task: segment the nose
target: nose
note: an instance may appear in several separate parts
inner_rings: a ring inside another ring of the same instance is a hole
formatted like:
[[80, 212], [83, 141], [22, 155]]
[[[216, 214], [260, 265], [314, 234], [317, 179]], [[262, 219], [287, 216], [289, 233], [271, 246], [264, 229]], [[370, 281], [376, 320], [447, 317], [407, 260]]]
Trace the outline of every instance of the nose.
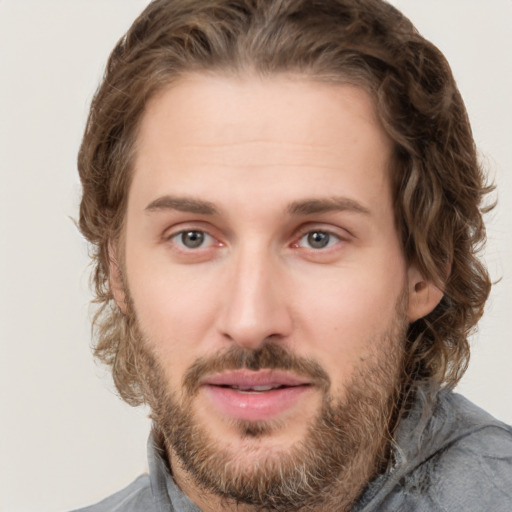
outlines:
[[244, 348], [253, 350], [259, 347], [268, 339], [283, 340], [290, 335], [292, 327], [292, 319], [289, 306], [290, 298], [283, 287], [283, 271], [280, 267], [279, 262], [273, 260], [271, 255], [258, 254], [254, 251], [246, 251], [246, 254], [240, 254], [236, 261], [231, 261], [232, 266], [229, 273], [229, 278], [225, 288], [218, 291], [224, 296], [222, 309], [218, 318], [218, 326], [222, 336]]

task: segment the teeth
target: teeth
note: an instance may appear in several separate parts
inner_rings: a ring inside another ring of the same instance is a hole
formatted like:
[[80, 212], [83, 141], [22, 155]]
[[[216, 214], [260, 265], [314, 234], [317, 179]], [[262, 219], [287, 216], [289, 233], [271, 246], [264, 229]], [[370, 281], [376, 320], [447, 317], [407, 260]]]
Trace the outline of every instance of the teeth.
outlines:
[[232, 388], [237, 390], [251, 392], [261, 392], [268, 391], [274, 389], [275, 389], [279, 386], [264, 385], [260, 385], [262, 386], [252, 386], [248, 387], [238, 386], [232, 386]]
[[253, 387], [249, 389], [251, 389], [255, 391], [267, 391], [273, 389], [275, 389], [275, 387], [267, 385], [268, 386], [253, 386]]

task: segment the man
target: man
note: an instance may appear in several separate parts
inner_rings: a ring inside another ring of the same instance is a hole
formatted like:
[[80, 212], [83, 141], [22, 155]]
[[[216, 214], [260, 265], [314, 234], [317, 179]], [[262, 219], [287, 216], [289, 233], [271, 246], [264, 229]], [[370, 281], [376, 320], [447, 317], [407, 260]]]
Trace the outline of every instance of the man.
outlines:
[[117, 390], [130, 405], [149, 404], [154, 427], [148, 446], [150, 471], [124, 490], [87, 510], [159, 511], [276, 510], [404, 511], [423, 510], [506, 511], [512, 508], [512, 430], [451, 391], [466, 368], [469, 355], [467, 336], [480, 317], [491, 286], [488, 275], [475, 253], [486, 236], [482, 220], [484, 195], [490, 190], [479, 167], [465, 109], [445, 58], [398, 11], [380, 0], [154, 0], [115, 48], [93, 103], [78, 160], [83, 189], [79, 227], [95, 249], [97, 357], [111, 366]]

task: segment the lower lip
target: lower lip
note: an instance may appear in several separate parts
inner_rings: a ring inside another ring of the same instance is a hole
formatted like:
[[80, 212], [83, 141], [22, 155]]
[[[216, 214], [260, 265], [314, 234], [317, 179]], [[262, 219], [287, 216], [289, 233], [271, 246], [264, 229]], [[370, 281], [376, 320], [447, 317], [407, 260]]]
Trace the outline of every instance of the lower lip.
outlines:
[[251, 393], [238, 391], [231, 388], [212, 385], [206, 385], [205, 388], [214, 403], [222, 413], [236, 420], [257, 421], [272, 420], [298, 403], [299, 399], [310, 389], [310, 386], [304, 385], [280, 388], [268, 391]]

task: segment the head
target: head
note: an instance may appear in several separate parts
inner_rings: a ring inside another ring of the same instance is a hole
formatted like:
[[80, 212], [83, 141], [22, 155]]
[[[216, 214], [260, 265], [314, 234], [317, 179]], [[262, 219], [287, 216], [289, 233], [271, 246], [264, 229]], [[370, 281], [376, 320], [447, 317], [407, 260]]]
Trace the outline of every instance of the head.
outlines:
[[[329, 445], [351, 436], [342, 430], [349, 418], [373, 417], [368, 413], [356, 415], [364, 401], [380, 411], [374, 419], [390, 435], [398, 413], [392, 405], [418, 382], [428, 381], [437, 386], [454, 386], [467, 366], [469, 351], [467, 337], [481, 316], [490, 287], [488, 275], [476, 255], [485, 238], [481, 202], [487, 190], [478, 162], [466, 111], [446, 60], [397, 10], [381, 0], [275, 1], [243, 0], [156, 0], [149, 5], [112, 52], [102, 83], [95, 96], [79, 156], [79, 170], [83, 188], [79, 227], [94, 248], [96, 302], [100, 305], [94, 322], [97, 330], [96, 356], [111, 366], [120, 395], [131, 404], [149, 402], [155, 417], [176, 440], [193, 427], [194, 419], [175, 411], [179, 400], [163, 383], [174, 380], [162, 362], [162, 353], [151, 349], [151, 303], [141, 291], [148, 276], [138, 281], [129, 270], [139, 265], [130, 233], [130, 202], [157, 211], [168, 209], [194, 211], [203, 223], [217, 213], [217, 206], [246, 211], [244, 230], [262, 216], [262, 202], [270, 216], [282, 193], [270, 186], [274, 181], [292, 192], [285, 205], [295, 204], [295, 214], [315, 211], [315, 203], [296, 202], [319, 183], [342, 194], [356, 181], [329, 172], [294, 176], [283, 170], [305, 162], [291, 161], [277, 175], [253, 172], [238, 179], [220, 165], [217, 173], [193, 175], [198, 162], [175, 173], [168, 185], [183, 193], [150, 204], [140, 191], [150, 182], [156, 191], [165, 184], [147, 177], [142, 170], [152, 167], [147, 157], [171, 146], [179, 153], [196, 134], [203, 147], [226, 142], [210, 136], [217, 121], [224, 135], [230, 122], [242, 136], [247, 127], [237, 119], [251, 119], [250, 129], [272, 116], [293, 121], [276, 123], [291, 134], [294, 145], [315, 122], [315, 108], [329, 121], [308, 134], [321, 146], [339, 147], [339, 139], [346, 141], [352, 125], [372, 134], [366, 150], [378, 148], [379, 168], [386, 181], [376, 181], [366, 203], [383, 194], [382, 218], [387, 218], [391, 242], [378, 265], [371, 265], [377, 281], [389, 289], [388, 313], [379, 325], [380, 349], [353, 355], [350, 377], [336, 386], [338, 376], [315, 360], [314, 355], [295, 346], [292, 324], [279, 313], [281, 305], [290, 301], [297, 286], [308, 286], [307, 280], [289, 283], [275, 267], [248, 278], [241, 290], [225, 288], [233, 304], [244, 304], [244, 295], [257, 294], [262, 279], [274, 293], [260, 313], [263, 320], [271, 317], [276, 324], [258, 334], [261, 343], [246, 343], [237, 350], [227, 347], [192, 357], [179, 377], [189, 409], [202, 378], [221, 370], [237, 371], [239, 367], [280, 371], [289, 368], [310, 378], [323, 393], [318, 419], [309, 423], [310, 430], [334, 433]], [[239, 233], [227, 214], [213, 223], [221, 234], [206, 241], [196, 222], [187, 232], [172, 233], [169, 239], [190, 249], [197, 243], [222, 252], [231, 242], [225, 232]], [[329, 288], [327, 294], [310, 295], [310, 309], [337, 315], [335, 304], [352, 290]], [[278, 425], [246, 417], [238, 425], [249, 438], [279, 430]], [[317, 229], [295, 239], [296, 246], [330, 243], [343, 237]], [[375, 307], [384, 305], [383, 292], [372, 302], [372, 281], [361, 275], [357, 288], [368, 294], [368, 323], [375, 315]], [[360, 470], [367, 480], [386, 459], [386, 445], [378, 442], [371, 453], [372, 464]], [[376, 375], [375, 389], [385, 382], [389, 393], [360, 392], [361, 376]], [[176, 301], [191, 307], [205, 298], [205, 292], [185, 296], [175, 277]], [[384, 279], [383, 257], [397, 263], [395, 281]], [[224, 314], [224, 334], [244, 313], [243, 308]], [[181, 314], [168, 302], [169, 331], [180, 325]], [[295, 459], [323, 443], [313, 437], [298, 449]], [[263, 219], [266, 227], [273, 227], [284, 212], [276, 209], [273, 217]], [[244, 263], [240, 256], [236, 268], [256, 268], [260, 260]], [[255, 205], [245, 197], [248, 182], [258, 201]], [[260, 161], [262, 148], [253, 154], [261, 169], [273, 163]], [[279, 160], [282, 155], [265, 146], [264, 153]], [[235, 281], [231, 269], [222, 276], [228, 284]], [[170, 138], [158, 138], [171, 121]], [[353, 439], [353, 454], [359, 451], [361, 440]], [[261, 124], [265, 136], [280, 137]], [[170, 403], [175, 422], [161, 403]], [[222, 156], [233, 162], [240, 156], [232, 153]], [[338, 475], [347, 455], [338, 457]], [[351, 152], [350, 143], [335, 159]], [[183, 197], [208, 200], [184, 203]], [[357, 168], [375, 168], [362, 160]], [[359, 123], [362, 111], [369, 124]], [[186, 187], [205, 182], [203, 189]], [[262, 223], [251, 239], [257, 241]], [[364, 333], [368, 342], [377, 333]], [[271, 98], [288, 99], [274, 105]], [[290, 336], [292, 344], [277, 342]], [[358, 366], [356, 359], [371, 362]], [[314, 282], [323, 282], [319, 273]]]

